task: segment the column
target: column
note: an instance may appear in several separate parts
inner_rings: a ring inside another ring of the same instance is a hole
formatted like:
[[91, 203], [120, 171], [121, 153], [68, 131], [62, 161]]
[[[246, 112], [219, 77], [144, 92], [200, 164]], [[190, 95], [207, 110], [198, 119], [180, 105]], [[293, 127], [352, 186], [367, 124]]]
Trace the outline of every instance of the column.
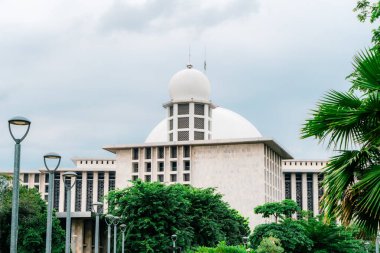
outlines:
[[313, 209], [314, 215], [318, 215], [319, 213], [319, 207], [318, 190], [319, 192], [318, 183], [318, 173], [313, 173]]
[[308, 202], [307, 197], [307, 173], [302, 173], [302, 208], [303, 210], [307, 210], [307, 206]]

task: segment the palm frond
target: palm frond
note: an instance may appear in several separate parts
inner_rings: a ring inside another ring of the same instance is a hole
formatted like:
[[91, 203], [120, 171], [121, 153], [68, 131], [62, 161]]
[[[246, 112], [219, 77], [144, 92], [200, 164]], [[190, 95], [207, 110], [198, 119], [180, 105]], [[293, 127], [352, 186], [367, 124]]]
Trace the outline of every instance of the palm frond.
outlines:
[[366, 49], [366, 50], [359, 52], [354, 58], [353, 66], [355, 71], [347, 77], [353, 85], [351, 89], [352, 90], [358, 89], [366, 93], [376, 90], [379, 91], [380, 89], [380, 58], [378, 54], [375, 50], [370, 50]]

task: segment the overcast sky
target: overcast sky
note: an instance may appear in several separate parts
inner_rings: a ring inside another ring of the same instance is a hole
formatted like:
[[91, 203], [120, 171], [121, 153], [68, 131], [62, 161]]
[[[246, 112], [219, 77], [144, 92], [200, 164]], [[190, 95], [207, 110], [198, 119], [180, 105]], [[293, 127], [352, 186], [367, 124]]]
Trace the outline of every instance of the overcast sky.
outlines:
[[328, 89], [347, 90], [348, 82], [344, 79], [352, 70], [351, 61], [354, 54], [363, 48], [370, 46], [371, 26], [358, 22], [352, 10], [356, 1], [340, 0], [164, 0], [118, 0], [112, 1], [58, 0], [54, 1], [42, 0], [26, 1], [0, 0], [0, 170], [12, 170], [14, 145], [7, 128], [7, 120], [16, 115], [25, 116], [32, 121], [30, 133], [22, 144], [22, 170], [34, 170], [43, 166], [42, 154], [53, 151], [60, 153], [63, 157], [63, 167], [73, 167], [71, 157], [113, 157], [101, 148], [107, 145], [143, 143], [152, 128], [166, 115], [161, 105], [169, 100], [168, 83], [172, 75], [184, 68], [188, 60], [188, 48], [191, 44], [191, 60], [195, 68], [202, 69], [206, 47], [207, 74], [212, 86], [212, 101], [216, 104], [235, 111], [250, 120], [265, 137], [272, 137], [296, 158], [323, 159], [330, 156], [325, 147], [312, 140], [299, 140], [300, 128], [318, 100]]

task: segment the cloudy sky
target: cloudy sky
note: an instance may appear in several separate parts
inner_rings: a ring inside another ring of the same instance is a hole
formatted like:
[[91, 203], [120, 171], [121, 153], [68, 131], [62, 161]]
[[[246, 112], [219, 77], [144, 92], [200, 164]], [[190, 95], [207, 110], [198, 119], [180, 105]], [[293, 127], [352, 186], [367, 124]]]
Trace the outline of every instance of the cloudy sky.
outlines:
[[347, 90], [348, 84], [345, 78], [352, 70], [351, 59], [355, 53], [370, 45], [371, 25], [358, 22], [352, 10], [356, 1], [340, 0], [118, 0], [111, 1], [59, 0], [54, 1], [42, 0], [26, 1], [0, 0], [0, 170], [13, 170], [13, 142], [7, 128], [7, 120], [16, 115], [28, 117], [32, 122], [30, 133], [22, 144], [22, 170], [34, 170], [43, 166], [42, 155], [53, 150], [63, 155], [63, 167], [72, 167], [71, 157], [113, 157], [101, 147], [112, 144], [130, 144], [143, 142], [150, 131], [165, 115], [162, 104], [168, 101], [168, 82], [173, 74], [184, 68], [188, 60], [188, 49], [191, 44], [191, 60], [195, 68], [202, 69], [206, 47], [207, 73], [212, 85], [212, 99], [214, 103], [240, 113], [254, 124], [264, 136], [274, 138], [296, 158], [324, 159], [329, 155], [324, 146], [312, 140], [299, 140], [300, 128], [317, 101], [328, 89]]

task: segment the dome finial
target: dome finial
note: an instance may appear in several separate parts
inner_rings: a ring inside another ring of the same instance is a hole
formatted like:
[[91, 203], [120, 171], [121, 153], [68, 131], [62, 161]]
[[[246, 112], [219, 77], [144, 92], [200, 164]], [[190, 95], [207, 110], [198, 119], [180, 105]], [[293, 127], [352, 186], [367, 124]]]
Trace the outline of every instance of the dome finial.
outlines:
[[193, 67], [191, 63], [191, 44], [189, 44], [188, 60], [187, 68], [190, 69]]

